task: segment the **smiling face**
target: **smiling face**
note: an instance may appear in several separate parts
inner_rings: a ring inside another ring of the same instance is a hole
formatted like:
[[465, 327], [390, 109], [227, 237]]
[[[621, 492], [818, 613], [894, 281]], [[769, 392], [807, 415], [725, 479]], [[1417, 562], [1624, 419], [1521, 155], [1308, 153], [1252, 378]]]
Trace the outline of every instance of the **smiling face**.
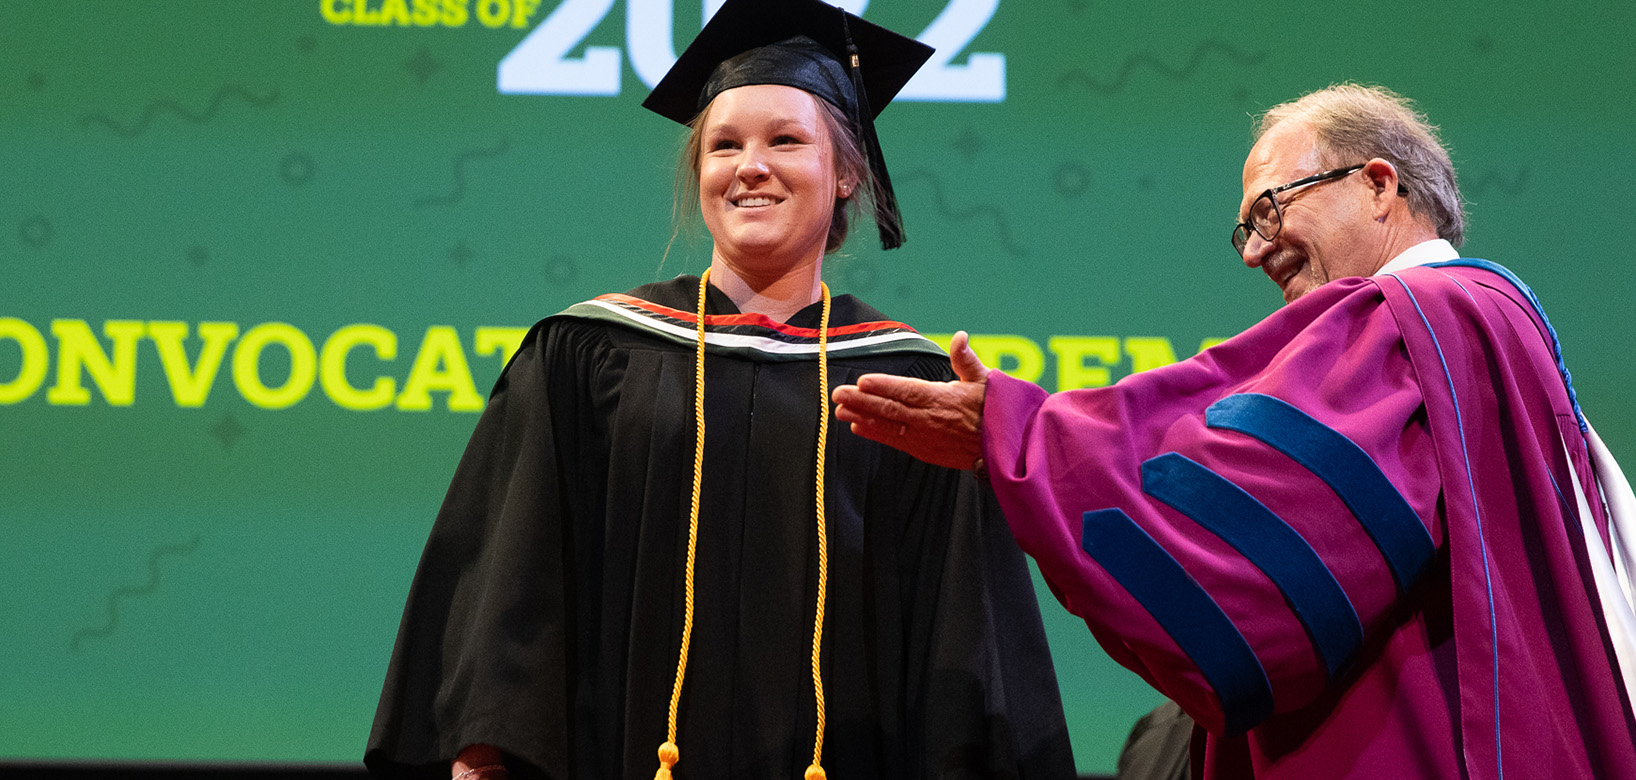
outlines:
[[700, 133], [699, 192], [702, 217], [714, 241], [716, 256], [749, 273], [774, 273], [822, 258], [837, 198], [845, 198], [850, 188], [837, 174], [832, 142], [815, 97], [800, 89], [779, 85], [752, 85], [726, 90], [714, 99], [707, 110]]
[[[1361, 172], [1278, 194], [1283, 228], [1270, 243], [1252, 232], [1244, 248], [1243, 259], [1250, 268], [1260, 268], [1282, 291], [1287, 304], [1331, 280], [1373, 274], [1387, 261], [1369, 230], [1373, 221], [1370, 189]], [[1274, 126], [1255, 144], [1245, 164], [1239, 218], [1243, 220], [1254, 200], [1268, 189], [1324, 171], [1313, 132], [1304, 121], [1292, 117]]]

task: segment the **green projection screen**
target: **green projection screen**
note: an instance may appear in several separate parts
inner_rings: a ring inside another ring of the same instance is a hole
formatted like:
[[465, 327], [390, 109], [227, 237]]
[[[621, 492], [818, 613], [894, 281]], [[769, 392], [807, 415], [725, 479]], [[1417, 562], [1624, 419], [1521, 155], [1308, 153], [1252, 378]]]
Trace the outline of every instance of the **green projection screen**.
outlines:
[[[711, 6], [690, 0], [263, 0], [0, 1], [0, 524], [0, 758], [353, 764], [359, 758], [418, 551], [488, 389], [526, 326], [580, 299], [704, 268], [709, 240], [688, 224], [674, 240], [671, 204], [680, 129], [638, 105]], [[1636, 242], [1636, 17], [1629, 2], [1109, 3], [1083, 0], [853, 0], [854, 11], [939, 46], [939, 59], [879, 123], [910, 237], [902, 251], [880, 253], [866, 228], [825, 268], [830, 284], [934, 335], [968, 328], [990, 359], [1051, 389], [1092, 386], [1194, 354], [1206, 341], [1235, 334], [1280, 304], [1275, 286], [1237, 261], [1228, 242], [1253, 112], [1339, 80], [1385, 84], [1416, 99], [1445, 132], [1470, 204], [1467, 255], [1502, 262], [1532, 284], [1559, 329], [1584, 408], [1616, 453], [1636, 459], [1631, 251]], [[1081, 769], [1108, 773], [1130, 722], [1160, 701], [1136, 676], [1114, 665], [1041, 585], [1042, 601]]]

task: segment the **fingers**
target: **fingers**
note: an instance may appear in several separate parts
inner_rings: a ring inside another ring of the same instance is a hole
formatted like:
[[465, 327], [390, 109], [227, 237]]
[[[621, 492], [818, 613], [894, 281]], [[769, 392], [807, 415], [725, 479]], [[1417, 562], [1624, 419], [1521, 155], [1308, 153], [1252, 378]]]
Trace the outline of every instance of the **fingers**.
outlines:
[[989, 371], [969, 345], [969, 335], [964, 331], [959, 331], [954, 336], [951, 342], [950, 356], [951, 366], [961, 381], [972, 382], [985, 382]]
[[879, 419], [876, 415], [866, 413], [860, 409], [862, 404], [867, 402], [863, 400], [854, 400], [852, 394], [857, 393], [854, 387], [851, 393], [844, 394], [837, 392], [834, 399], [836, 404], [835, 411], [836, 418], [844, 422], [853, 423]]
[[956, 469], [971, 469], [981, 449], [962, 440], [898, 423], [871, 418], [851, 423], [851, 429], [855, 434], [904, 451], [916, 458], [935, 465]]
[[932, 404], [939, 394], [941, 383], [935, 383], [924, 380], [887, 374], [867, 374], [859, 378], [857, 386], [863, 393], [892, 400], [908, 407], [924, 407]]
[[888, 397], [872, 393], [856, 386], [839, 386], [832, 395], [837, 405], [836, 414], [839, 419], [849, 422], [872, 418], [881, 418], [895, 422], [901, 422], [908, 416], [909, 410], [902, 404]]
[[836, 388], [832, 398], [836, 402], [835, 415], [838, 420], [849, 423], [853, 433], [883, 443], [902, 447], [902, 441], [908, 430], [907, 423], [897, 418], [905, 415], [906, 409], [887, 399], [865, 393], [855, 386], [844, 385]]
[[904, 424], [881, 420], [877, 418], [861, 418], [851, 422], [850, 427], [853, 433], [880, 443], [889, 445], [902, 446]]
[[[904, 451], [928, 463], [967, 470], [981, 453], [981, 415], [985, 384], [971, 381], [934, 382], [882, 374], [868, 374], [859, 378], [856, 385], [840, 385], [832, 393], [836, 419], [850, 424], [852, 433]], [[975, 373], [987, 371], [974, 355], [970, 355]]]

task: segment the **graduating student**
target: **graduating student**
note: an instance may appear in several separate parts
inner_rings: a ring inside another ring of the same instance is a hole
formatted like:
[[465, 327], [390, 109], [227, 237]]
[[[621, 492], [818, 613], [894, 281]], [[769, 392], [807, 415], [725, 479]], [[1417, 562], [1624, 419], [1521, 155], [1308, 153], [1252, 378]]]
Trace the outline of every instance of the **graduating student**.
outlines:
[[945, 355], [929, 341], [849, 295], [831, 297], [820, 276], [825, 256], [842, 246], [860, 199], [872, 200], [884, 246], [902, 243], [901, 224], [872, 120], [931, 53], [929, 48], [815, 0], [728, 0], [644, 104], [692, 129], [681, 167], [714, 242], [709, 271], [581, 303], [536, 325], [498, 382], [448, 492], [412, 587], [365, 759], [377, 775], [476, 778], [770, 778], [1069, 777], [1074, 773], [1061, 706], [1026, 563], [988, 495], [966, 472], [928, 465], [830, 424], [830, 389], [874, 371], [938, 380], [952, 378]]

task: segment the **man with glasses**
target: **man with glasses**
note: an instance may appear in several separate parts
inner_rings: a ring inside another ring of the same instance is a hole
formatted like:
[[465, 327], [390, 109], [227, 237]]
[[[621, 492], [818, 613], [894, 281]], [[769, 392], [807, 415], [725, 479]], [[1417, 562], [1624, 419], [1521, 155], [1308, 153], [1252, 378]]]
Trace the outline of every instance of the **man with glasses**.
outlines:
[[957, 334], [952, 359], [961, 381], [940, 384], [872, 374], [836, 391], [837, 416], [858, 432], [938, 464], [986, 471], [1015, 534], [1067, 608], [1083, 618], [1111, 657], [1140, 674], [1197, 720], [1190, 756], [1203, 777], [1330, 778], [1636, 777], [1636, 626], [1629, 573], [1636, 560], [1636, 498], [1579, 409], [1551, 329], [1528, 287], [1498, 264], [1458, 257], [1464, 216], [1452, 166], [1433, 129], [1406, 100], [1382, 88], [1335, 86], [1268, 111], [1246, 162], [1233, 245], [1249, 267], [1261, 269], [1283, 292], [1287, 305], [1247, 331], [1188, 360], [1128, 377], [1113, 386], [1052, 394], [984, 367]]

